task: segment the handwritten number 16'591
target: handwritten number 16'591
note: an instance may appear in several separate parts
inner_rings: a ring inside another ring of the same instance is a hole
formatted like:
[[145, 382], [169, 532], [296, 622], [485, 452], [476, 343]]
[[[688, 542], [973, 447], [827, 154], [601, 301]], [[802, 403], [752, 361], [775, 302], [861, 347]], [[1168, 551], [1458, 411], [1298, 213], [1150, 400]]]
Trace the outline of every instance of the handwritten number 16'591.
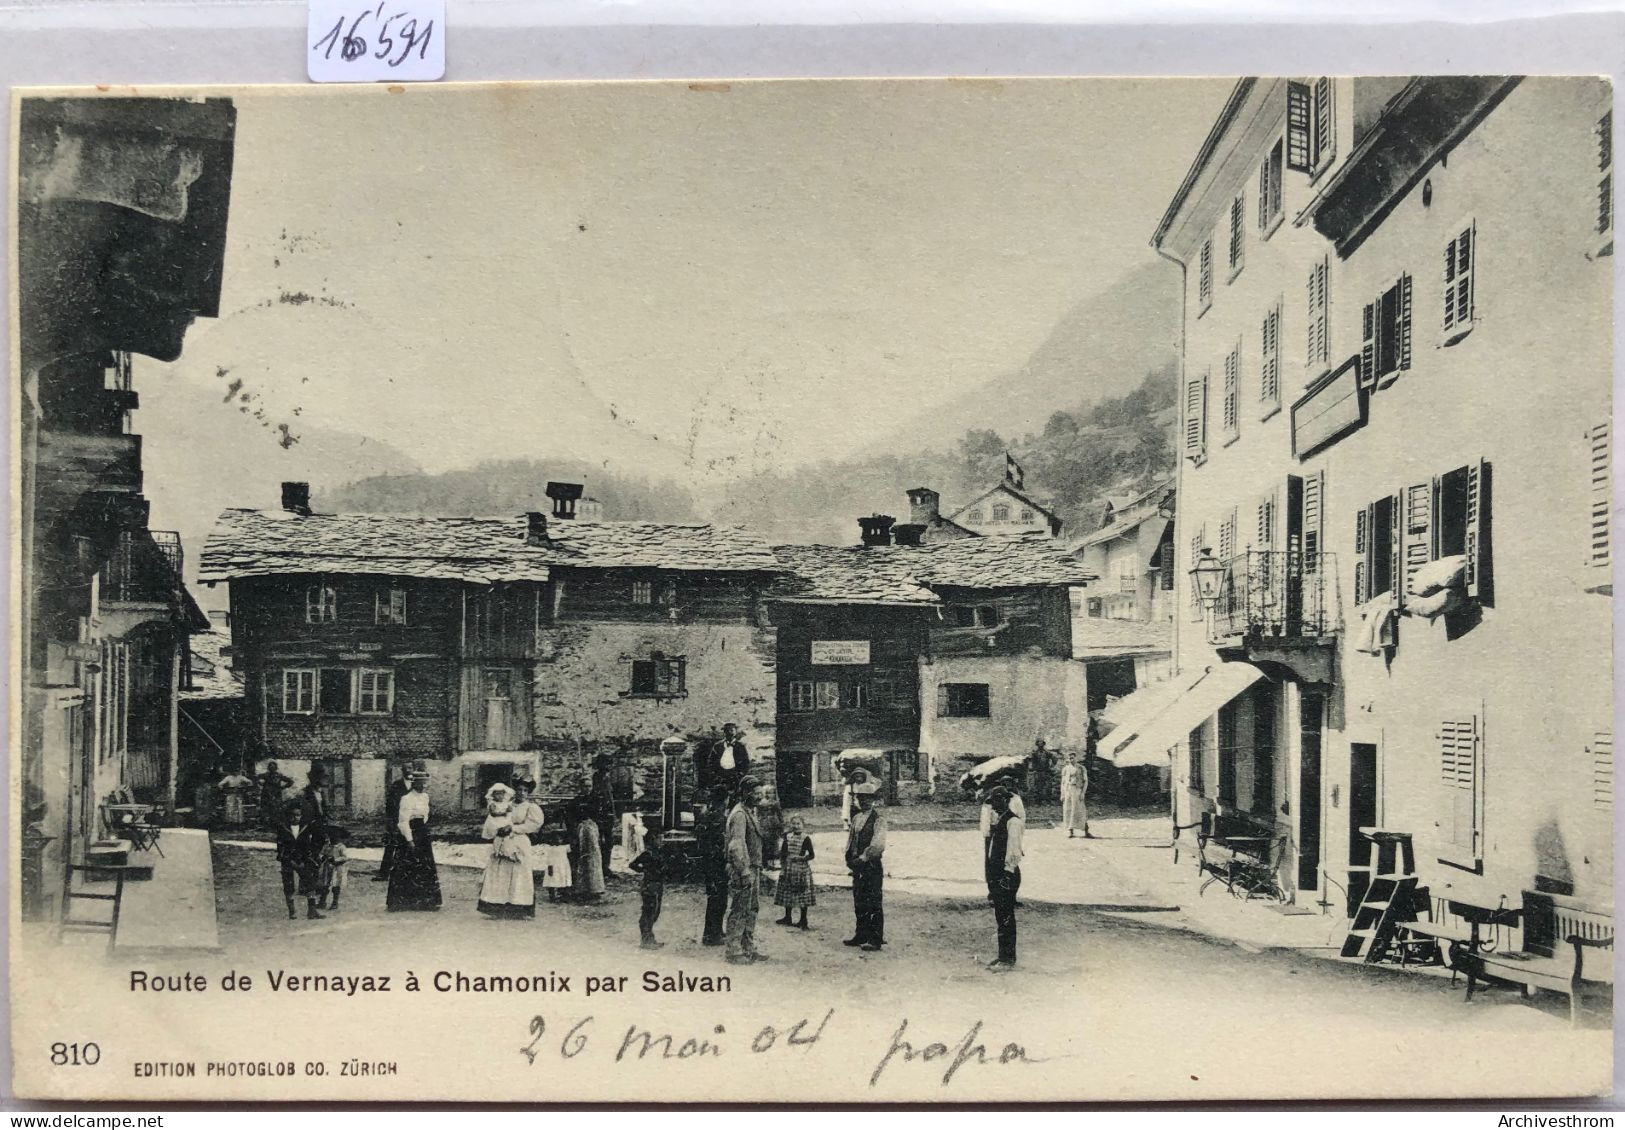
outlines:
[[[313, 45], [312, 50], [323, 54], [324, 58], [331, 59], [336, 48], [344, 61], [356, 61], [372, 51], [372, 57], [386, 62], [389, 67], [397, 67], [415, 50], [423, 60], [434, 31], [434, 21], [430, 20], [420, 27], [416, 18], [408, 18], [392, 30], [392, 26], [407, 13], [398, 11], [385, 17], [385, 3], [380, 2], [376, 8], [363, 10], [352, 18], [340, 17], [326, 34]], [[364, 34], [363, 30], [374, 37], [375, 51]]]

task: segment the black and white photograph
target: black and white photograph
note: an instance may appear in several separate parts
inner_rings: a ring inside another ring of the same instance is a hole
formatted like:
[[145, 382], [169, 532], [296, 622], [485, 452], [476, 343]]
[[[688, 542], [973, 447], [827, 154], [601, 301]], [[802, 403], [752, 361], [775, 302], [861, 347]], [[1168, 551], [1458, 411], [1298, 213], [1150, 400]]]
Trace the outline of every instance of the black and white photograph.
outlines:
[[12, 107], [11, 1034], [16, 1095], [90, 1102], [1084, 1103], [1585, 1097], [1613, 1083], [1613, 87], [1604, 77], [1458, 76], [741, 80], [16, 89]]

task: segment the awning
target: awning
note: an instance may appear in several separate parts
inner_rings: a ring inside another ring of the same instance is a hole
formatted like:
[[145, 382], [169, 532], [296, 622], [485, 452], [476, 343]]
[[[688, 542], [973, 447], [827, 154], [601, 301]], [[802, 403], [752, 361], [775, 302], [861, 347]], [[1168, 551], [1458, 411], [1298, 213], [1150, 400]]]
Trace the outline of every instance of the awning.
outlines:
[[[1119, 718], [1117, 728], [1101, 742], [1096, 754], [1120, 767], [1165, 764], [1169, 748], [1187, 739], [1191, 730], [1223, 706], [1234, 700], [1264, 675], [1257, 667], [1240, 661], [1218, 664], [1189, 677], [1181, 676], [1126, 697], [1117, 704]], [[1132, 702], [1143, 693], [1149, 696], [1142, 706]]]

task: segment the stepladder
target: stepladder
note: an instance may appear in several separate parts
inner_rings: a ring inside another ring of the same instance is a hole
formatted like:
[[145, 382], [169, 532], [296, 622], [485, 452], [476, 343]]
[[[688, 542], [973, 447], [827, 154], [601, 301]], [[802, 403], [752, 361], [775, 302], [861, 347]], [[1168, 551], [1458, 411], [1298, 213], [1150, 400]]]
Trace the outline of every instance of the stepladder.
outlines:
[[1414, 853], [1410, 834], [1363, 827], [1360, 832], [1370, 841], [1369, 883], [1356, 910], [1340, 952], [1344, 958], [1361, 957], [1367, 964], [1388, 960], [1396, 951], [1396, 937], [1402, 924], [1415, 920], [1418, 878], [1415, 872]]

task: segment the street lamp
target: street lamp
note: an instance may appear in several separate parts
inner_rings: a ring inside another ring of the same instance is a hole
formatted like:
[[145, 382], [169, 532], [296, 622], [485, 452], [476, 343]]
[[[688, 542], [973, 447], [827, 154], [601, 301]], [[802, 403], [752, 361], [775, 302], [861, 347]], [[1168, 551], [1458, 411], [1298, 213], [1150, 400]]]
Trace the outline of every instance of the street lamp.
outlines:
[[1199, 558], [1190, 570], [1190, 574], [1204, 609], [1211, 611], [1219, 597], [1224, 570], [1224, 565], [1214, 557], [1210, 548], [1204, 547], [1200, 552]]

